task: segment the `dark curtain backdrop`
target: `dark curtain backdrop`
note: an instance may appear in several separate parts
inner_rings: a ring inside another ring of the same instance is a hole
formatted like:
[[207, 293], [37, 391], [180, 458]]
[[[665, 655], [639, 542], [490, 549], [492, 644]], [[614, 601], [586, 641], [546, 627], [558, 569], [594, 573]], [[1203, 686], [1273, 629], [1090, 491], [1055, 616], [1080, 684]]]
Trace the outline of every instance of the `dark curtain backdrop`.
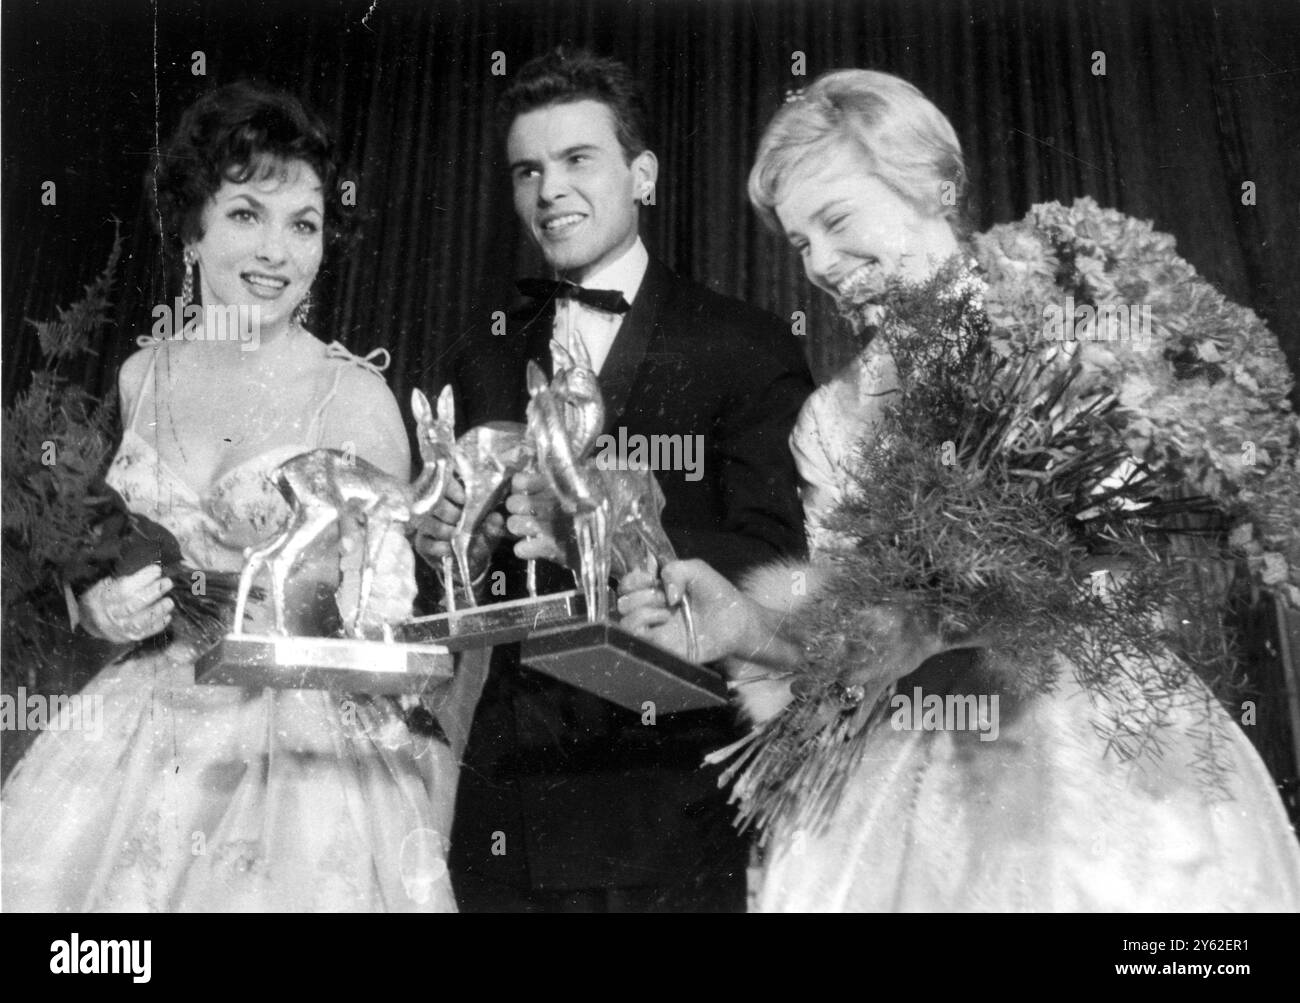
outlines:
[[[494, 53], [504, 53], [507, 73], [554, 43], [577, 42], [630, 62], [647, 86], [662, 169], [656, 206], [644, 210], [647, 240], [674, 268], [787, 316], [800, 308], [812, 317], [815, 368], [824, 369], [836, 356], [832, 319], [781, 242], [762, 230], [745, 199], [744, 182], [761, 128], [785, 91], [832, 67], [885, 69], [911, 79], [954, 120], [972, 167], [976, 226], [1017, 218], [1032, 202], [1088, 194], [1176, 234], [1183, 254], [1230, 296], [1259, 310], [1282, 340], [1294, 369], [1300, 357], [1300, 161], [1300, 6], [1293, 2], [898, 2], [886, 0], [688, 2], [321, 0], [186, 0], [81, 2], [5, 0], [3, 31], [3, 326], [5, 400], [11, 399], [37, 358], [25, 317], [48, 318], [103, 266], [118, 216], [125, 238], [116, 332], [82, 375], [91, 388], [105, 392], [156, 302], [169, 302], [180, 282], [174, 253], [164, 257], [142, 200], [150, 151], [202, 88], [250, 75], [299, 92], [336, 123], [366, 221], [357, 245], [332, 259], [320, 282], [314, 330], [358, 350], [387, 345], [395, 355], [390, 377], [401, 401], [413, 384], [437, 388], [453, 351], [489, 334], [491, 311], [513, 306], [512, 278], [537, 266], [513, 219], [493, 105], [507, 80], [492, 73]], [[57, 184], [57, 206], [41, 206], [41, 184]], [[1241, 205], [1241, 184], [1256, 182], [1257, 205]], [[1105, 53], [1106, 76], [1091, 73], [1093, 51]], [[206, 77], [190, 72], [196, 50], [206, 58]], [[806, 77], [792, 75], [796, 51], [806, 58]]]
[[[48, 319], [103, 268], [119, 218], [124, 241], [113, 333], [75, 376], [105, 396], [157, 303], [169, 303], [180, 287], [177, 252], [161, 249], [143, 199], [151, 152], [202, 89], [251, 75], [301, 94], [336, 124], [365, 223], [355, 244], [326, 262], [311, 328], [360, 352], [384, 345], [394, 354], [389, 380], [403, 403], [415, 384], [433, 393], [448, 376], [451, 356], [490, 337], [491, 314], [514, 306], [513, 278], [539, 269], [513, 216], [494, 102], [523, 61], [561, 42], [582, 44], [627, 61], [646, 83], [661, 168], [656, 205], [643, 210], [647, 243], [675, 269], [781, 314], [806, 311], [813, 368], [823, 374], [844, 354], [832, 313], [804, 280], [794, 254], [762, 227], [746, 202], [745, 181], [761, 129], [786, 92], [828, 69], [850, 66], [887, 70], [915, 82], [956, 124], [973, 176], [971, 220], [977, 228], [1020, 217], [1033, 202], [1089, 195], [1176, 234], [1182, 254], [1229, 296], [1260, 311], [1279, 337], [1296, 372], [1300, 357], [1300, 1], [1098, 0], [1064, 4], [1023, 0], [660, 0], [376, 0], [2, 0], [3, 392], [8, 403], [40, 359], [29, 318]], [[1283, 714], [1273, 711], [1251, 732], [1298, 820], [1300, 782]], [[1262, 709], [1287, 706], [1270, 622], [1244, 624]], [[40, 204], [45, 181], [57, 184], [57, 205]], [[1245, 180], [1256, 185], [1257, 205], [1240, 203]], [[1092, 74], [1094, 51], [1105, 54], [1106, 75]], [[205, 77], [190, 72], [196, 51], [207, 61]], [[496, 53], [505, 54], [506, 77], [492, 75]], [[792, 74], [801, 52], [807, 74]]]

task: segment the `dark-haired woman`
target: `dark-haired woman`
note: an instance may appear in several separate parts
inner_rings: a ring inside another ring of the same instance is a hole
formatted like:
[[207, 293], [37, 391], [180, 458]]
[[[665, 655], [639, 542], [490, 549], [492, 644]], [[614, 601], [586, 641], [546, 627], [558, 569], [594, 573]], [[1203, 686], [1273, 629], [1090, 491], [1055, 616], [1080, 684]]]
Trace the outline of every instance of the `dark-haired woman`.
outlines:
[[[102, 706], [102, 734], [47, 731], [16, 768], [4, 791], [3, 894], [5, 909], [35, 911], [452, 910], [454, 903], [444, 861], [456, 780], [456, 757], [447, 743], [412, 736], [395, 702], [314, 691], [241, 689], [194, 685], [196, 646], [172, 621], [170, 586], [155, 564], [131, 576], [101, 580], [80, 596], [80, 618], [87, 632], [115, 642], [137, 642], [173, 629], [144, 652], [106, 666], [80, 696]], [[199, 291], [204, 310], [179, 336], [146, 338], [119, 373], [125, 431], [107, 478], [131, 508], [169, 528], [192, 567], [220, 571], [239, 570], [244, 549], [280, 532], [290, 512], [268, 476], [282, 460], [317, 447], [346, 448], [397, 477], [409, 477], [410, 460], [399, 408], [376, 367], [306, 330], [310, 294], [338, 208], [333, 144], [323, 124], [292, 97], [243, 83], [213, 91], [187, 110], [152, 179], [159, 217], [185, 256], [184, 301]], [[355, 593], [355, 568], [343, 567], [332, 548], [296, 576], [289, 609], [294, 633], [321, 633], [328, 603]], [[395, 532], [386, 543], [374, 616], [408, 614], [414, 594], [412, 556], [405, 539]], [[451, 718], [477, 695], [470, 679], [446, 703]], [[270, 610], [254, 607], [247, 629], [266, 629]]]

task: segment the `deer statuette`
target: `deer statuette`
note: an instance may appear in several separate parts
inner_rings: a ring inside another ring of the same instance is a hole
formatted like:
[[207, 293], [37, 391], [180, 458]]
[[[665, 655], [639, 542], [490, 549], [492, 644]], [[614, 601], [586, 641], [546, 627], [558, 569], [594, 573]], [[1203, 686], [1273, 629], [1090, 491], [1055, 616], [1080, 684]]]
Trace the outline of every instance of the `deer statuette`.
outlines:
[[[579, 577], [591, 623], [608, 619], [608, 583], [611, 573], [621, 576], [637, 567], [657, 576], [661, 566], [677, 556], [660, 522], [665, 498], [652, 472], [646, 469], [618, 470], [601, 469], [591, 454], [604, 423], [605, 411], [599, 384], [583, 345], [578, 341], [572, 354], [555, 340], [551, 345], [556, 371], [549, 385], [537, 364], [528, 362], [528, 426], [538, 465], [564, 511], [572, 517], [580, 559]], [[694, 660], [696, 648], [693, 620], [687, 600], [683, 596], [683, 610], [688, 632], [689, 657]]]
[[414, 483], [396, 478], [364, 460], [335, 449], [319, 449], [298, 455], [281, 464], [271, 476], [292, 510], [292, 517], [284, 532], [264, 546], [247, 550], [240, 580], [235, 613], [234, 633], [241, 633], [249, 591], [254, 578], [263, 566], [269, 566], [276, 633], [285, 634], [285, 590], [291, 571], [307, 550], [321, 535], [347, 518], [364, 526], [364, 539], [358, 604], [348, 633], [361, 639], [363, 621], [384, 536], [390, 527], [398, 526], [409, 533], [412, 518], [430, 511], [443, 496], [453, 471], [455, 443], [453, 389], [447, 385], [438, 397], [436, 413], [421, 390], [412, 391], [412, 405], [423, 468]]
[[[464, 490], [465, 501], [450, 544], [452, 555], [443, 559], [442, 580], [449, 613], [456, 611], [456, 590], [452, 562], [459, 571], [466, 604], [472, 607], [478, 605], [471, 584], [468, 554], [473, 539], [484, 519], [502, 500], [515, 473], [525, 470], [533, 460], [526, 425], [518, 422], [495, 421], [474, 427], [461, 436], [455, 445], [454, 468]], [[534, 565], [528, 561], [530, 594], [536, 596]]]

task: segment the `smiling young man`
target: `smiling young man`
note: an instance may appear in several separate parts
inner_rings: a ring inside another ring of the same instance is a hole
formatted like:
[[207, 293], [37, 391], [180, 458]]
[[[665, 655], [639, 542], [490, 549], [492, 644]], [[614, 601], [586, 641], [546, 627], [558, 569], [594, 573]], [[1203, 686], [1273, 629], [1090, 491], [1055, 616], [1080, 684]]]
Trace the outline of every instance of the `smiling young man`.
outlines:
[[[634, 154], [620, 135], [619, 122], [610, 106], [592, 97], [541, 107], [516, 116], [507, 141], [516, 212], [556, 274], [581, 284], [613, 266], [639, 245], [639, 202], [652, 192], [658, 173], [657, 157], [645, 148]], [[645, 253], [634, 258], [641, 266], [630, 271], [644, 271]]]
[[[606, 441], [634, 443], [675, 436], [702, 447], [694, 463], [667, 463], [654, 470], [667, 501], [662, 522], [680, 557], [700, 557], [734, 579], [750, 567], [805, 552], [803, 521], [788, 437], [811, 383], [798, 341], [779, 319], [678, 276], [649, 252], [639, 233], [642, 207], [672, 197], [657, 189], [660, 163], [647, 143], [646, 118], [637, 83], [622, 64], [581, 52], [556, 51], [523, 66], [500, 101], [516, 214], [548, 266], [546, 280], [520, 284], [531, 303], [516, 313], [508, 337], [485, 338], [457, 360], [458, 409], [466, 427], [492, 420], [523, 420], [525, 362], [532, 358], [550, 375], [552, 336], [570, 347], [579, 339], [592, 359], [606, 401]], [[730, 812], [712, 770], [700, 770], [701, 755], [733, 738], [731, 712], [681, 714], [646, 726], [641, 719], [540, 675], [518, 669], [517, 648], [499, 650], [467, 753], [452, 861], [462, 909], [743, 910], [747, 846], [730, 828]], [[529, 512], [546, 507], [540, 483], [522, 480], [509, 502], [514, 557], [558, 557], [549, 533]]]

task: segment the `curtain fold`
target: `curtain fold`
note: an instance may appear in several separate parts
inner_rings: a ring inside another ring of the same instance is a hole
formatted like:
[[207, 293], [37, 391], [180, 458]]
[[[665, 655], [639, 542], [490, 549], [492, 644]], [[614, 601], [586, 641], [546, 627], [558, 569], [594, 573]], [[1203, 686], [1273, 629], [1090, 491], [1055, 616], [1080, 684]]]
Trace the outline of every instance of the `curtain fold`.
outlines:
[[[826, 301], [804, 279], [796, 256], [748, 206], [745, 182], [762, 129], [787, 92], [831, 68], [862, 67], [896, 73], [913, 82], [954, 121], [972, 177], [970, 216], [975, 229], [1018, 218], [1035, 202], [1090, 196], [1175, 234], [1180, 252], [1229, 297], [1257, 310], [1277, 333], [1294, 371], [1300, 370], [1300, 157], [1300, 7], [1291, 0], [1087, 0], [1060, 4], [1021, 0], [381, 0], [158, 0], [124, 0], [92, 5], [76, 0], [3, 0], [2, 66], [3, 395], [11, 402], [40, 358], [34, 330], [24, 319], [49, 319], [103, 269], [118, 219], [123, 240], [114, 322], [99, 351], [68, 375], [104, 396], [157, 306], [180, 292], [179, 252], [160, 247], [145, 197], [150, 154], [194, 97], [211, 86], [251, 76], [299, 93], [335, 125], [363, 224], [355, 243], [329, 253], [316, 289], [311, 329], [360, 353], [384, 345], [394, 358], [388, 377], [404, 413], [413, 386], [434, 395], [449, 375], [452, 357], [490, 339], [493, 313], [515, 305], [514, 279], [542, 268], [514, 217], [495, 102], [524, 61], [560, 43], [583, 45], [626, 61], [646, 84], [660, 176], [654, 205], [643, 210], [643, 232], [652, 250], [678, 271], [786, 317], [806, 315], [814, 372], [827, 376], [852, 350]], [[1295, 812], [1297, 783], [1284, 723], [1285, 689], [1272, 652], [1252, 650], [1245, 661], [1273, 714], [1253, 734]], [[1273, 636], [1271, 625], [1254, 620], [1243, 635], [1255, 641]], [[56, 184], [56, 204], [41, 204], [46, 181]], [[1255, 204], [1241, 202], [1247, 181], [1255, 187]], [[1097, 53], [1105, 57], [1105, 75], [1092, 72]], [[201, 51], [207, 76], [190, 71]], [[807, 74], [791, 74], [800, 53]]]
[[[751, 0], [747, 2], [462, 2], [230, 0], [175, 0], [158, 6], [134, 0], [93, 8], [68, 2], [4, 4], [4, 394], [10, 400], [38, 356], [26, 317], [48, 317], [103, 266], [117, 216], [126, 239], [115, 334], [79, 376], [102, 393], [148, 323], [150, 308], [176, 294], [179, 266], [151, 234], [143, 181], [156, 131], [165, 138], [185, 105], [210, 85], [252, 75], [302, 94], [336, 124], [366, 222], [356, 245], [332, 257], [318, 284], [315, 328], [357, 350], [385, 344], [395, 358], [390, 377], [402, 400], [414, 384], [432, 391], [447, 376], [451, 356], [490, 334], [491, 314], [514, 304], [513, 277], [540, 267], [513, 217], [494, 105], [512, 73], [529, 57], [559, 43], [582, 44], [628, 61], [647, 85], [661, 170], [655, 205], [644, 210], [646, 239], [674, 268], [787, 316], [799, 309], [810, 318], [815, 369], [831, 369], [842, 352], [831, 312], [803, 279], [794, 256], [758, 223], [745, 198], [745, 180], [762, 127], [787, 91], [834, 67], [864, 66], [898, 73], [914, 82], [953, 119], [971, 163], [973, 221], [978, 228], [1020, 216], [1032, 202], [1089, 195], [1175, 233], [1182, 253], [1228, 294], [1265, 315], [1295, 365], [1300, 358], [1300, 286], [1290, 277], [1300, 254], [1294, 211], [1299, 202], [1300, 16], [1295, 5], [1099, 0], [1057, 5], [1009, 0], [918, 3], [913, 0]], [[57, 182], [57, 206], [40, 205], [41, 183]], [[1256, 182], [1256, 206], [1241, 205], [1243, 182]], [[196, 50], [206, 56], [206, 77], [190, 72]], [[796, 52], [804, 53], [806, 77], [791, 74]], [[1106, 75], [1092, 73], [1094, 51], [1105, 55]], [[497, 52], [505, 57], [507, 77], [492, 75]]]

